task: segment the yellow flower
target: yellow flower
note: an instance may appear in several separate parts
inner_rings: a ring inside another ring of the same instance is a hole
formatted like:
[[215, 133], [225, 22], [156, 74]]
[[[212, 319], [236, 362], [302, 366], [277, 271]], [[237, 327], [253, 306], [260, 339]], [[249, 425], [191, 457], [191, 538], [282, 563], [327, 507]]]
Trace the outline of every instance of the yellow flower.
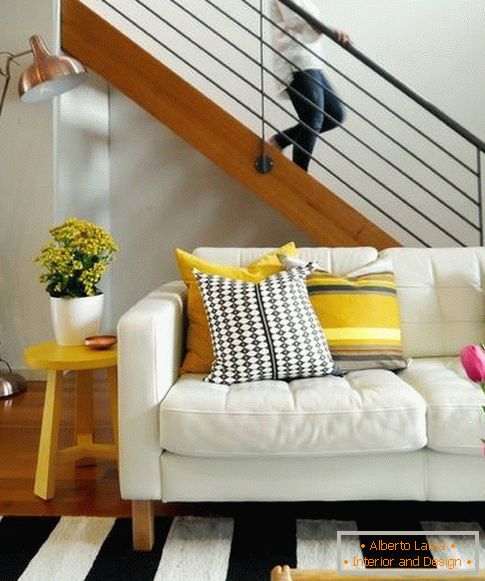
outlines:
[[41, 248], [40, 254], [35, 260], [47, 271], [40, 275], [40, 282], [46, 285], [47, 292], [53, 296], [90, 296], [99, 292], [96, 286], [119, 248], [110, 234], [101, 227], [88, 221], [72, 217], [65, 220], [62, 224], [51, 229], [50, 233], [53, 240]]

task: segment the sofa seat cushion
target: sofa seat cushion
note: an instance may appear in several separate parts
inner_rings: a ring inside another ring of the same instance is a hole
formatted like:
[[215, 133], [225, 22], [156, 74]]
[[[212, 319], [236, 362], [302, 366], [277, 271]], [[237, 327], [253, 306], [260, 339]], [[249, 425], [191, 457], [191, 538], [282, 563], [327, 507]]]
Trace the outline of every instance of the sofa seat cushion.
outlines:
[[416, 450], [426, 445], [426, 404], [420, 395], [394, 373], [387, 370], [366, 370], [352, 372], [343, 377], [332, 376], [294, 380], [289, 382], [274, 380], [243, 383], [231, 386], [205, 383], [202, 375], [190, 374], [184, 375], [175, 383], [160, 406], [160, 435], [162, 448], [177, 454], [210, 457], [261, 456], [326, 456], [347, 454], [397, 452]]
[[468, 380], [458, 358], [448, 357], [422, 358], [412, 360], [407, 369], [399, 373], [400, 377], [416, 389], [427, 402], [428, 409], [427, 416], [428, 446], [435, 451], [459, 454], [480, 455], [482, 447], [481, 438], [485, 438], [485, 415], [480, 407], [485, 404], [485, 398], [479, 386]]

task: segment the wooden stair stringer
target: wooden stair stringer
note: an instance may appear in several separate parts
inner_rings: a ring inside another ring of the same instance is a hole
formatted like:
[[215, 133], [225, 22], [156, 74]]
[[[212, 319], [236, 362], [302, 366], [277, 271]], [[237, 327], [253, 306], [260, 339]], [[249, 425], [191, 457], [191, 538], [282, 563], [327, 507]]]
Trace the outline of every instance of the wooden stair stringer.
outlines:
[[142, 107], [157, 119], [301, 229], [321, 246], [351, 246], [370, 245], [379, 249], [400, 245], [397, 241], [307, 173], [273, 148], [270, 152], [275, 162], [272, 172], [263, 176], [254, 169], [254, 161], [261, 152], [261, 139], [243, 124], [175, 73], [79, 0], [62, 0], [61, 35], [62, 48]]

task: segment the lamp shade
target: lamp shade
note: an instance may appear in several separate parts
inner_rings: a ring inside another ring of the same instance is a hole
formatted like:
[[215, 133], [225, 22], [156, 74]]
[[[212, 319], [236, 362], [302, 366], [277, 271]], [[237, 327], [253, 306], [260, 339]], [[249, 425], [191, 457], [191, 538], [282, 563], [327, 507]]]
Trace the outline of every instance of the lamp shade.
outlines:
[[34, 62], [22, 73], [19, 83], [19, 94], [22, 101], [28, 103], [38, 103], [46, 101], [75, 87], [84, 81], [88, 73], [82, 64], [70, 57], [52, 55], [39, 35], [30, 37], [30, 43], [34, 58]]

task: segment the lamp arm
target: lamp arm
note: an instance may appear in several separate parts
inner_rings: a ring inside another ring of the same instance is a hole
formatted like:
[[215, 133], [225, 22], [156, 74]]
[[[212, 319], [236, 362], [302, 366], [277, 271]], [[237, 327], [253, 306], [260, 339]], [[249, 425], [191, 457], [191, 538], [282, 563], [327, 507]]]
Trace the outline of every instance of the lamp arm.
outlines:
[[7, 51], [0, 51], [0, 55], [9, 55], [6, 61], [5, 70], [0, 69], [0, 74], [5, 77], [10, 76], [10, 67], [12, 62], [16, 63], [15, 59], [33, 53], [33, 49], [30, 49], [14, 54]]
[[5, 75], [5, 80], [1, 96], [0, 97], [0, 118], [1, 116], [5, 99], [10, 81], [10, 75]]
[[9, 55], [6, 61], [5, 68], [4, 70], [0, 68], [0, 73], [5, 79], [4, 86], [0, 98], [0, 118], [1, 116], [7, 92], [11, 77], [10, 69], [12, 62], [16, 63], [15, 59], [33, 53], [32, 49], [30, 49], [19, 53], [13, 54], [9, 52], [0, 52], [0, 54], [7, 54]]

